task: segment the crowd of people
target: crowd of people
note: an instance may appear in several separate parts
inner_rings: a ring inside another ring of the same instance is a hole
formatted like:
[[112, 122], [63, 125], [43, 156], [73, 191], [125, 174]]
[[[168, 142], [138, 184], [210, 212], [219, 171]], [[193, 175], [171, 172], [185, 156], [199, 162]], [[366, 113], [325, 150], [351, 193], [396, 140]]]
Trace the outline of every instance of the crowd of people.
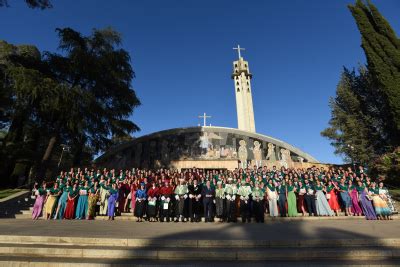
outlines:
[[243, 222], [264, 222], [265, 213], [272, 217], [317, 216], [364, 216], [368, 220], [379, 220], [390, 219], [395, 210], [394, 203], [381, 179], [371, 179], [361, 165], [356, 170], [340, 168], [320, 168], [296, 169], [257, 167], [252, 168], [229, 170], [206, 170], [195, 168], [180, 171], [169, 169], [147, 170], [142, 169], [120, 170], [101, 170], [73, 168], [68, 172], [63, 171], [51, 182], [36, 183], [32, 191], [32, 198], [36, 198], [31, 219], [37, 219], [42, 216], [46, 219], [93, 219], [97, 216], [108, 216], [109, 221], [123, 213], [132, 212], [138, 221], [161, 222], [200, 222], [203, 216], [206, 223], [216, 220], [223, 222], [237, 222], [238, 217]]

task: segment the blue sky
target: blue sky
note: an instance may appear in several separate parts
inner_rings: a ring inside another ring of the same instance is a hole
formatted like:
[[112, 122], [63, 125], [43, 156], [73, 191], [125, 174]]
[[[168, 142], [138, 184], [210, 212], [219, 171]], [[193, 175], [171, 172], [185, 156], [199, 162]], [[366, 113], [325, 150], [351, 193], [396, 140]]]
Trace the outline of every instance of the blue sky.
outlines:
[[[330, 116], [329, 97], [334, 96], [342, 67], [356, 67], [366, 59], [360, 45], [360, 36], [353, 19], [346, 6], [354, 1], [293, 0], [289, 1], [239, 1], [233, 0], [171, 1], [103, 1], [97, 0], [53, 1], [54, 9], [42, 11], [29, 9], [21, 1], [9, 0], [10, 8], [0, 8], [0, 38], [15, 44], [35, 44], [40, 50], [56, 51], [58, 43], [55, 27], [70, 27], [88, 35], [93, 28], [113, 27], [123, 35], [123, 48], [130, 52], [136, 76], [133, 85], [143, 105], [136, 110], [131, 118], [143, 129], [136, 136], [165, 129], [198, 125], [201, 121], [197, 116], [205, 112], [212, 116], [210, 123], [216, 126], [237, 127], [234, 88], [230, 75], [232, 71], [232, 61], [237, 58], [237, 53], [231, 49], [238, 44], [247, 49], [242, 54], [247, 61], [254, 76], [252, 82], [254, 108], [257, 132], [283, 140], [303, 150], [323, 162], [339, 163], [343, 160], [334, 154], [328, 140], [321, 137], [320, 133], [327, 125]], [[400, 32], [400, 0], [374, 0], [376, 5], [398, 33]]]

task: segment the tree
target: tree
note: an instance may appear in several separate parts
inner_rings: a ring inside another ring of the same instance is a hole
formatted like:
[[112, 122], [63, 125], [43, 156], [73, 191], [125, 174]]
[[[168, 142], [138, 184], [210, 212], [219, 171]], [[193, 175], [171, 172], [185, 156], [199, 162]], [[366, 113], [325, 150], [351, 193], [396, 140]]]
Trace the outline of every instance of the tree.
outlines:
[[[6, 134], [3, 139], [0, 153], [2, 158], [0, 171], [3, 179], [10, 176], [13, 172], [16, 176], [25, 171], [21, 164], [34, 157], [34, 152], [36, 149], [31, 141], [38, 134], [33, 130], [39, 128], [31, 123], [36, 113], [36, 106], [40, 101], [44, 92], [40, 84], [44, 81], [43, 77], [38, 70], [31, 67], [33, 66], [37, 67], [41, 65], [41, 55], [37, 47], [24, 45], [16, 46], [0, 41], [0, 62], [1, 88], [0, 101], [2, 105], [0, 112], [0, 127]], [[27, 63], [24, 68], [18, 61]]]
[[48, 52], [40, 53], [36, 48], [28, 46], [13, 46], [4, 42], [0, 43], [0, 61], [1, 87], [6, 88], [0, 96], [0, 102], [9, 103], [0, 110], [0, 127], [8, 132], [2, 140], [0, 153], [8, 159], [0, 163], [2, 177], [15, 177], [36, 169], [38, 178], [44, 178], [49, 166], [54, 166], [54, 149], [59, 147], [59, 144], [68, 144], [72, 148], [74, 164], [81, 164], [83, 159], [86, 163], [89, 155], [93, 156], [113, 144], [112, 138], [126, 137], [133, 132], [139, 130], [138, 126], [128, 119], [140, 102], [131, 86], [134, 73], [130, 64], [129, 54], [119, 47], [121, 40], [120, 35], [111, 29], [95, 30], [88, 36], [83, 36], [73, 29], [56, 29], [59, 35], [62, 54]]
[[360, 67], [358, 73], [345, 69], [342, 74], [341, 79], [337, 88], [336, 97], [329, 102], [333, 113], [329, 122], [330, 126], [320, 134], [331, 140], [337, 154], [343, 155], [346, 161], [352, 160], [369, 166], [377, 174], [389, 177], [400, 176], [400, 170], [398, 157], [400, 141], [400, 41], [389, 24], [369, 0], [366, 4], [360, 0], [353, 5], [348, 6], [356, 22], [362, 38], [362, 47], [366, 55], [367, 63], [366, 67]]
[[332, 140], [332, 144], [335, 148], [335, 153], [344, 155], [347, 162], [354, 161], [366, 165], [383, 153], [391, 149], [390, 143], [392, 143], [388, 135], [385, 134], [386, 129], [390, 127], [385, 119], [386, 110], [382, 106], [383, 100], [375, 83], [371, 76], [364, 67], [360, 67], [359, 72], [351, 71], [345, 68], [342, 74], [341, 79], [337, 87], [336, 97], [330, 100], [331, 113], [330, 126], [322, 132], [322, 136], [326, 137]]
[[390, 183], [397, 185], [399, 185], [400, 163], [400, 147], [398, 147], [392, 152], [387, 153], [381, 156], [375, 161], [373, 166], [372, 171], [374, 174], [384, 176], [385, 179]]
[[139, 130], [138, 126], [128, 119], [134, 108], [138, 106], [140, 102], [131, 86], [131, 82], [134, 77], [134, 73], [130, 63], [130, 57], [128, 52], [117, 47], [121, 44], [121, 36], [110, 28], [93, 31], [92, 35], [85, 37], [70, 28], [57, 29], [60, 39], [60, 48], [64, 54], [48, 54], [49, 65], [52, 66], [52, 72], [56, 74], [57, 80], [70, 88], [77, 88], [88, 97], [88, 103], [80, 106], [76, 115], [80, 118], [73, 121], [77, 123], [70, 137], [73, 141], [74, 163], [79, 164], [81, 154], [85, 145], [89, 145], [97, 152], [107, 149], [111, 144], [110, 137], [120, 137]]
[[[25, 1], [29, 8], [38, 8], [43, 10], [44, 9], [52, 8], [52, 5], [50, 0], [25, 0]], [[0, 7], [6, 6], [7, 8], [8, 6], [8, 1], [6, 0], [0, 0]]]
[[389, 112], [386, 119], [391, 121], [392, 129], [387, 133], [393, 136], [398, 136], [392, 141], [396, 141], [393, 145], [400, 146], [400, 119], [400, 41], [386, 19], [382, 16], [374, 5], [369, 1], [365, 5], [362, 0], [358, 0], [355, 5], [349, 5], [349, 8], [356, 22], [362, 38], [362, 47], [367, 58], [367, 68], [378, 84], [385, 99]]
[[7, 56], [11, 54], [15, 47], [3, 41], [0, 41], [0, 129], [2, 129], [6, 126], [9, 121], [11, 115], [12, 99], [12, 90], [6, 76], [7, 60]]

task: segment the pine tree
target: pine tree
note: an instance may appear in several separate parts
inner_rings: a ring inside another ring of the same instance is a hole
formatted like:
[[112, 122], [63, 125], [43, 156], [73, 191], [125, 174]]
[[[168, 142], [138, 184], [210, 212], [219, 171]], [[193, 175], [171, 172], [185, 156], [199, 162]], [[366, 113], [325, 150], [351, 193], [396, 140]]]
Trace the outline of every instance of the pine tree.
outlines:
[[400, 121], [400, 41], [387, 21], [370, 1], [366, 2], [359, 0], [353, 5], [348, 6], [356, 22], [361, 35], [362, 42], [361, 46], [366, 54], [367, 66], [359, 68], [358, 73], [345, 69], [342, 74], [341, 79], [337, 88], [336, 97], [329, 102], [333, 113], [328, 127], [321, 134], [331, 140], [337, 154], [343, 155], [347, 161], [355, 161], [369, 166], [376, 175], [383, 175], [391, 179], [398, 179], [399, 171]]
[[84, 36], [69, 28], [56, 30], [59, 35], [62, 54], [47, 52], [42, 53], [34, 46], [16, 46], [0, 41], [0, 104], [0, 130], [7, 132], [0, 141], [0, 185], [14, 184], [18, 177], [24, 176], [36, 169], [37, 179], [44, 179], [47, 171], [51, 170], [61, 144], [71, 145], [72, 163], [79, 166], [96, 154], [114, 144], [112, 138], [124, 138], [140, 128], [128, 118], [140, 103], [131, 85], [134, 74], [128, 52], [120, 47], [121, 39], [120, 34], [110, 29], [94, 30], [90, 36]]
[[392, 137], [392, 145], [396, 146], [400, 146], [400, 55], [400, 41], [386, 19], [382, 16], [374, 5], [369, 0], [366, 5], [363, 1], [358, 0], [355, 5], [349, 5], [349, 8], [356, 22], [362, 38], [362, 47], [365, 52], [368, 64], [367, 66], [370, 73], [376, 80], [388, 106], [388, 113], [386, 119], [389, 120], [392, 127], [387, 133]]
[[335, 147], [335, 153], [344, 155], [347, 162], [354, 161], [361, 164], [367, 164], [377, 157], [391, 148], [388, 144], [390, 142], [384, 132], [387, 125], [384, 115], [385, 110], [381, 108], [381, 96], [374, 94], [377, 90], [374, 83], [366, 69], [361, 67], [358, 74], [345, 68], [341, 75], [341, 79], [337, 87], [336, 97], [330, 100], [330, 106], [332, 110], [332, 117], [329, 122], [330, 126], [322, 132], [322, 136], [326, 137], [332, 140], [331, 144]]

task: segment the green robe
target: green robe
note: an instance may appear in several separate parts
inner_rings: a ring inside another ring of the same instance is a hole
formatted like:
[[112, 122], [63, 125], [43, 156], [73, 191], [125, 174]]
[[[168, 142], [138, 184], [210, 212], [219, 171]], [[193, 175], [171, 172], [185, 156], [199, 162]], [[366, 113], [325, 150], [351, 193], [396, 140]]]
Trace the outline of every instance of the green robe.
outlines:
[[252, 194], [251, 192], [253, 199], [257, 199], [262, 200], [264, 199], [264, 194], [265, 194], [264, 190], [260, 189], [262, 188], [256, 187], [252, 190]]
[[252, 192], [251, 187], [247, 185], [241, 185], [243, 186], [239, 187], [237, 194], [242, 197], [248, 199]]

